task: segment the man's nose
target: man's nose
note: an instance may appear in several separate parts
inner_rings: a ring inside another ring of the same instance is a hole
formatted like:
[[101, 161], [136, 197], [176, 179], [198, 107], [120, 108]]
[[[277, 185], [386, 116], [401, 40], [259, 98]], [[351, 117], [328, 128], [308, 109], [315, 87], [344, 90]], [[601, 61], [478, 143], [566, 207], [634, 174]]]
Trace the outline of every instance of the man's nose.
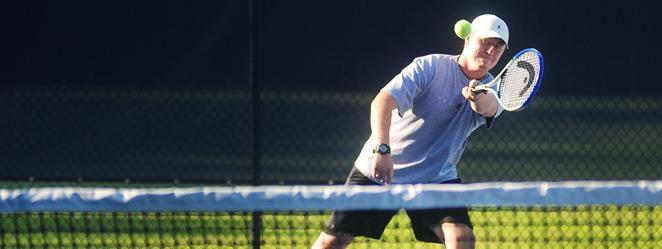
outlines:
[[495, 52], [496, 48], [496, 46], [494, 45], [489, 45], [486, 51], [489, 54], [491, 54]]

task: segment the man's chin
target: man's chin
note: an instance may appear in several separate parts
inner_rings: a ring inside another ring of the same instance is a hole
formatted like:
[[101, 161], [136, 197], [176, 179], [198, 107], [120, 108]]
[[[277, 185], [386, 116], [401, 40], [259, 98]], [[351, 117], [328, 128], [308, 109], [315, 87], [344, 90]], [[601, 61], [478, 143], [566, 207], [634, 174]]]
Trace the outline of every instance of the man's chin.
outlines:
[[476, 64], [480, 70], [483, 70], [487, 71], [491, 70], [494, 66], [493, 64], [487, 61], [480, 61]]
[[476, 64], [476, 69], [479, 70], [488, 70], [490, 69], [488, 64], [486, 63], [480, 63], [480, 62]]

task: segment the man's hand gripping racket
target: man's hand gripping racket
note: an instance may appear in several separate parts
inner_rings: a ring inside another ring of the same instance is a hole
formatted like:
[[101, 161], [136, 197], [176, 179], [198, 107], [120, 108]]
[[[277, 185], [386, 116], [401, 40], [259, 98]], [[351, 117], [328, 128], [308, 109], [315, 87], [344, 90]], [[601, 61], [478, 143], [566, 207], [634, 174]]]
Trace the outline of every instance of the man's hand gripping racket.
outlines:
[[[531, 101], [539, 89], [542, 80], [544, 65], [543, 59], [540, 52], [533, 48], [529, 48], [521, 51], [513, 57], [499, 74], [490, 83], [475, 86], [473, 89], [474, 92], [482, 92], [489, 91], [495, 94], [498, 104], [508, 111], [516, 111], [524, 109]], [[496, 85], [496, 90], [492, 88]]]

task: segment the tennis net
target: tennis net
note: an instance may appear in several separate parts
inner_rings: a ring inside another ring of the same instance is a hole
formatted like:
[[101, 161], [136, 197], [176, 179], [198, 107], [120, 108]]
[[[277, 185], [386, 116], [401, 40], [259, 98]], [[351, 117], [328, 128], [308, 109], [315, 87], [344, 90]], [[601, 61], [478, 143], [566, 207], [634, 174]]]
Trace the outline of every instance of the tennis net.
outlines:
[[[60, 187], [0, 188], [0, 248], [310, 248], [332, 209], [353, 210], [420, 209], [444, 207], [468, 207], [476, 238], [476, 248], [662, 248], [662, 181], [582, 181], [578, 182], [505, 182], [452, 185], [394, 185], [385, 187], [369, 186], [266, 186], [150, 188]], [[401, 210], [389, 224], [380, 240], [357, 238], [350, 248], [440, 248], [437, 244], [416, 242], [405, 212]]]

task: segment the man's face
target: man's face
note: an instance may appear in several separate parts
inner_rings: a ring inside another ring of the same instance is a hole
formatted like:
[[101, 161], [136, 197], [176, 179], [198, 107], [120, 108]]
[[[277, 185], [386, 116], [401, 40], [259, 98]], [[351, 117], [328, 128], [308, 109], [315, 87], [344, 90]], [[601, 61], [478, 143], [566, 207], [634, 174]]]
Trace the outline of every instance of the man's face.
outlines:
[[472, 34], [465, 42], [465, 47], [468, 57], [468, 65], [470, 70], [475, 70], [488, 71], [495, 67], [503, 53], [506, 47], [505, 43], [500, 38], [486, 38], [482, 39]]

